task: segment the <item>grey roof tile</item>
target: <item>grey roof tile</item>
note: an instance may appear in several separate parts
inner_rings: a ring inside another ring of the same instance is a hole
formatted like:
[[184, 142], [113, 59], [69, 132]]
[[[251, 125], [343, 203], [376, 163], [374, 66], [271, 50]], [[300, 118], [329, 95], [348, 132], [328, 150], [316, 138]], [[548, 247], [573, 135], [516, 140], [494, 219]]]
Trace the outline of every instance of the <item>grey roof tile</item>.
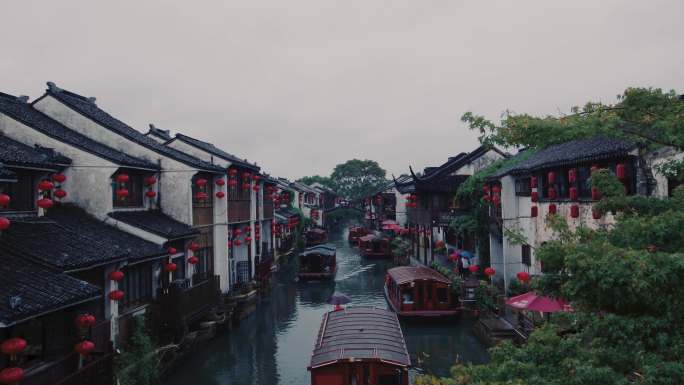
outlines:
[[163, 237], [169, 239], [175, 239], [191, 237], [196, 235], [200, 232], [193, 227], [176, 220], [170, 217], [159, 210], [140, 210], [138, 211], [118, 211], [107, 214], [111, 217], [117, 220]]

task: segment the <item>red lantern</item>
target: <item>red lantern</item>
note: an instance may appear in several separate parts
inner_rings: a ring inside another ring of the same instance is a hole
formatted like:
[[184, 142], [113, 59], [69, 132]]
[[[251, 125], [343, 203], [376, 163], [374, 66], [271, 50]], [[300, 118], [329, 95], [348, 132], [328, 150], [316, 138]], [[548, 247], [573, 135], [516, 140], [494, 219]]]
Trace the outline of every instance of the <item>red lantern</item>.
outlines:
[[93, 342], [86, 340], [80, 342], [75, 345], [74, 350], [78, 353], [83, 356], [87, 356], [89, 354], [94, 350], [95, 346]]
[[194, 252], [198, 251], [201, 247], [200, 246], [197, 242], [191, 242], [188, 247], [188, 249]]
[[0, 207], [7, 207], [11, 199], [8, 194], [0, 193]]
[[130, 178], [129, 175], [125, 174], [118, 174], [116, 177], [117, 182], [122, 183], [126, 183], [128, 182]]
[[249, 172], [244, 172], [242, 176], [244, 177], [242, 178], [246, 180], [250, 179], [251, 175]]
[[53, 201], [50, 199], [46, 198], [42, 198], [37, 201], [37, 204], [40, 208], [45, 209], [50, 209], [52, 206], [53, 208]]
[[237, 180], [234, 179], [230, 179], [228, 182], [228, 186], [232, 188], [236, 187], [237, 185]]
[[531, 201], [534, 202], [538, 202], [539, 196], [538, 192], [536, 191], [532, 192], [531, 193]]
[[39, 190], [44, 191], [48, 191], [53, 189], [54, 188], [54, 184], [51, 182], [47, 180], [42, 180], [44, 181], [39, 182], [38, 187]]
[[549, 215], [553, 215], [557, 213], [557, 208], [556, 204], [553, 204], [553, 203], [549, 205], [548, 209], [548, 213]]
[[150, 191], [147, 191], [145, 195], [149, 198], [155, 198], [156, 196], [156, 192], [152, 190], [148, 190]]
[[517, 279], [525, 283], [529, 282], [531, 278], [529, 273], [525, 272], [526, 271], [521, 271], [516, 274]]
[[177, 265], [171, 261], [164, 266], [165, 271], [169, 272], [173, 272], [177, 270]]
[[530, 216], [533, 217], [537, 217], [538, 215], [538, 207], [536, 206], [531, 206], [531, 211]]
[[229, 176], [233, 177], [237, 175], [238, 171], [238, 170], [234, 168], [230, 168], [232, 169], [229, 169], [228, 174], [229, 172]]
[[568, 171], [568, 179], [569, 183], [575, 183], [577, 179], [577, 170], [573, 168]]
[[259, 185], [257, 184], [256, 183], [253, 187], [253, 190], [256, 192], [258, 192], [260, 189]]
[[549, 171], [547, 175], [548, 179], [548, 183], [550, 184], [554, 184], [555, 183], [556, 175], [554, 171]]
[[222, 191], [220, 191], [215, 194], [217, 198], [222, 199], [225, 197], [225, 193]]
[[65, 190], [61, 189], [57, 189], [56, 191], [55, 189], [54, 196], [57, 198], [62, 199], [66, 197], [67, 196], [67, 192]]
[[77, 326], [78, 327], [84, 329], [94, 326], [96, 322], [96, 318], [92, 315], [88, 314], [81, 314], [76, 317], [75, 322]]
[[254, 175], [253, 178], [254, 181], [259, 181], [261, 177], [260, 175]]
[[529, 184], [531, 189], [533, 188], [537, 188], [537, 177], [534, 177], [534, 176], [530, 178], [530, 184]]
[[556, 199], [557, 196], [556, 189], [552, 187], [549, 187], [548, 190], [548, 195], [549, 199]]
[[207, 193], [203, 192], [198, 192], [195, 196], [196, 199], [200, 201], [204, 201], [207, 200], [208, 196]]
[[618, 179], [622, 180], [626, 179], [626, 165], [623, 163], [619, 163], [621, 164], [617, 164], [616, 169], [616, 175]]
[[16, 337], [15, 338], [11, 338], [4, 341], [2, 343], [0, 346], [0, 350], [1, 350], [3, 354], [10, 355], [14, 355], [18, 354], [26, 348], [27, 344], [26, 340]]
[[490, 189], [488, 185], [484, 185], [483, 187], [483, 191], [485, 195], [488, 195], [490, 191]]
[[242, 242], [238, 239], [236, 240], [235, 240], [234, 244], [237, 246], [241, 246]]
[[8, 218], [4, 217], [0, 217], [0, 231], [2, 231], [6, 230], [10, 227], [11, 223], [11, 222]]
[[10, 367], [1, 370], [0, 373], [0, 383], [8, 385], [13, 385], [18, 383], [24, 379], [24, 370], [19, 367]]
[[484, 274], [489, 277], [495, 275], [495, 270], [493, 268], [489, 267], [488, 267], [484, 269]]
[[569, 192], [569, 196], [570, 200], [574, 200], [573, 201], [578, 199], [578, 191], [576, 187], [570, 187]]
[[197, 182], [195, 182], [198, 187], [203, 187], [207, 184], [207, 180], [203, 178], [200, 178], [195, 181]]
[[149, 176], [145, 178], [145, 185], [147, 186], [151, 186], [155, 184], [156, 182], [157, 181], [155, 176]]
[[192, 256], [187, 259], [188, 263], [192, 265], [195, 265], [199, 263], [199, 258], [196, 257], [196, 256]]
[[495, 194], [500, 194], [501, 190], [501, 187], [498, 185], [496, 185], [492, 187], [492, 192]]
[[572, 205], [571, 206], [571, 213], [570, 213], [572, 218], [578, 218], [579, 216], [579, 206], [575, 204], [574, 204]]
[[66, 177], [64, 174], [60, 173], [52, 175], [52, 180], [60, 184], [65, 182], [67, 178]]
[[223, 179], [217, 179], [215, 182], [216, 185], [219, 186], [224, 186], [225, 184], [225, 180]]
[[494, 204], [498, 206], [501, 202], [501, 197], [498, 195], [493, 195], [491, 199]]
[[169, 247], [167, 250], [167, 253], [171, 255], [173, 255], [177, 253], [177, 249], [173, 247]]
[[252, 240], [253, 239], [249, 236], [246, 236], [245, 238], [245, 242], [250, 243]]
[[235, 228], [234, 233], [235, 236], [237, 236], [241, 234], [242, 232], [243, 231], [239, 228]]
[[230, 248], [232, 247], [232, 243], [234, 243], [230, 240], [228, 240], [227, 243], [227, 247]]
[[601, 218], [602, 216], [602, 212], [596, 209], [592, 209], [592, 215], [593, 219], [597, 220]]
[[591, 190], [591, 196], [592, 200], [599, 200], [600, 198], [600, 192], [598, 188], [596, 187], [592, 187]]
[[119, 301], [124, 298], [124, 292], [120, 290], [113, 290], [115, 291], [111, 291], [108, 296], [110, 300], [117, 301]]
[[117, 190], [116, 191], [116, 196], [120, 198], [120, 199], [124, 199], [129, 196], [129, 191], [126, 189], [119, 189]]
[[124, 274], [123, 272], [119, 270], [116, 270], [109, 273], [109, 279], [113, 281], [120, 281], [124, 278]]
[[468, 270], [472, 273], [477, 273], [479, 269], [479, 266], [477, 265], [470, 265], [468, 268]]
[[251, 186], [249, 182], [245, 182], [244, 184], [243, 182], [242, 188], [243, 186], [243, 190], [249, 190]]

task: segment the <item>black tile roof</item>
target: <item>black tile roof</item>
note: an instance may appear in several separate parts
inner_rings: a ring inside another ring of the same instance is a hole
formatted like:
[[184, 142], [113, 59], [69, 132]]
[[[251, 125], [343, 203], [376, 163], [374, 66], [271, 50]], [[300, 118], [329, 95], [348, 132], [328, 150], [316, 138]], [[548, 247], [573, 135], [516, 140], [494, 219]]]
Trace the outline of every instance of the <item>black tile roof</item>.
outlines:
[[107, 214], [111, 217], [117, 220], [136, 227], [146, 231], [163, 237], [167, 239], [176, 239], [196, 236], [199, 232], [197, 229], [176, 220], [163, 213], [159, 210], [141, 210], [137, 211], [118, 211]]
[[166, 130], [160, 129], [156, 127], [152, 124], [149, 124], [149, 131], [144, 135], [150, 135], [155, 136], [163, 140], [164, 141], [168, 141], [172, 139], [171, 135], [170, 134], [170, 130]]
[[[589, 162], [593, 162], [627, 155], [636, 148], [635, 144], [625, 140], [601, 137], [576, 140], [550, 146], [540, 150], [536, 150], [531, 156], [522, 152], [512, 159], [511, 165], [505, 167], [497, 172], [493, 177], [501, 177], [508, 174], [523, 174], [533, 172], [547, 168], [563, 166]], [[515, 162], [516, 158], [522, 159], [519, 162]]]
[[505, 156], [508, 155], [493, 147], [481, 146], [469, 153], [461, 153], [453, 157], [449, 158], [447, 162], [437, 167], [429, 167], [425, 169], [425, 174], [421, 176], [417, 176], [413, 175], [416, 180], [425, 181], [430, 181], [438, 179], [452, 172], [486, 154], [488, 151], [493, 150]]
[[11, 181], [16, 182], [16, 174], [12, 171], [1, 166], [0, 167], [0, 180], [5, 181]]
[[2, 281], [0, 288], [0, 322], [3, 327], [69, 306], [96, 299], [102, 295], [101, 289], [95, 286], [63, 273], [53, 271], [45, 267], [27, 260], [11, 250], [3, 248], [0, 244], [0, 274]]
[[94, 98], [88, 98], [80, 95], [60, 88], [49, 82], [45, 95], [50, 95], [75, 111], [99, 124], [104, 127], [132, 141], [150, 149], [162, 155], [198, 169], [218, 173], [225, 173], [225, 169], [201, 160], [185, 153], [164, 145], [136, 130], [119, 120], [110, 115], [95, 104]]
[[407, 175], [402, 175], [398, 178], [394, 178], [395, 186], [400, 193], [404, 194], [415, 193], [415, 185], [414, 181], [412, 177]]
[[82, 210], [72, 205], [56, 206], [49, 210], [47, 217], [15, 219], [8, 230], [4, 231], [0, 239], [0, 246], [38, 262], [65, 271], [82, 269], [123, 260], [135, 260], [164, 255], [165, 251], [159, 246], [106, 224], [90, 216]]
[[154, 169], [160, 168], [157, 164], [147, 160], [131, 156], [95, 141], [65, 126], [34, 108], [33, 106], [18, 98], [3, 93], [0, 97], [0, 112], [48, 136], [75, 147], [121, 165], [126, 166]]
[[234, 155], [226, 152], [218, 148], [210, 143], [199, 140], [186, 135], [180, 134], [176, 134], [176, 139], [180, 140], [188, 144], [192, 145], [209, 153], [237, 165], [238, 166], [250, 169], [257, 172], [261, 169], [254, 164], [249, 163], [249, 162]]
[[39, 147], [33, 147], [14, 140], [0, 134], [0, 161], [7, 166], [12, 166], [33, 167], [55, 169], [59, 168], [58, 164], [65, 165], [71, 164], [71, 159], [63, 156], [51, 149]]

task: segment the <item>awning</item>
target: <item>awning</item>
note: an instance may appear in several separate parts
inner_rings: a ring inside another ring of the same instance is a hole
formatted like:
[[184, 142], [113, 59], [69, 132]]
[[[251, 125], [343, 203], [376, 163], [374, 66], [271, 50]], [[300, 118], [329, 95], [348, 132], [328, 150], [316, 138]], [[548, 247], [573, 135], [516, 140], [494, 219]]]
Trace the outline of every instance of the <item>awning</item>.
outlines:
[[516, 309], [521, 310], [537, 311], [547, 313], [566, 311], [572, 311], [571, 307], [565, 300], [538, 295], [534, 292], [528, 292], [511, 298], [506, 301], [506, 305], [510, 306]]

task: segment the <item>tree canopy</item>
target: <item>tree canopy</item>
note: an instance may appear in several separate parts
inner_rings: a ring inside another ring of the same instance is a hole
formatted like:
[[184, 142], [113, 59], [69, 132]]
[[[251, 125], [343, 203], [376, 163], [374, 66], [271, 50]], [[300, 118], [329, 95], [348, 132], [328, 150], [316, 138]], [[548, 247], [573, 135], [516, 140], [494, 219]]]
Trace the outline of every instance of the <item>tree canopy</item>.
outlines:
[[319, 183], [324, 186], [331, 188], [333, 187], [332, 184], [330, 177], [327, 177], [318, 175], [315, 175], [311, 176], [306, 176], [299, 179], [296, 181], [307, 185], [310, 185], [314, 183]]
[[373, 193], [388, 183], [386, 176], [386, 172], [376, 161], [370, 160], [366, 160], [352, 159], [336, 166], [332, 173], [330, 178], [332, 183], [333, 189], [344, 198], [352, 200], [360, 199]]

